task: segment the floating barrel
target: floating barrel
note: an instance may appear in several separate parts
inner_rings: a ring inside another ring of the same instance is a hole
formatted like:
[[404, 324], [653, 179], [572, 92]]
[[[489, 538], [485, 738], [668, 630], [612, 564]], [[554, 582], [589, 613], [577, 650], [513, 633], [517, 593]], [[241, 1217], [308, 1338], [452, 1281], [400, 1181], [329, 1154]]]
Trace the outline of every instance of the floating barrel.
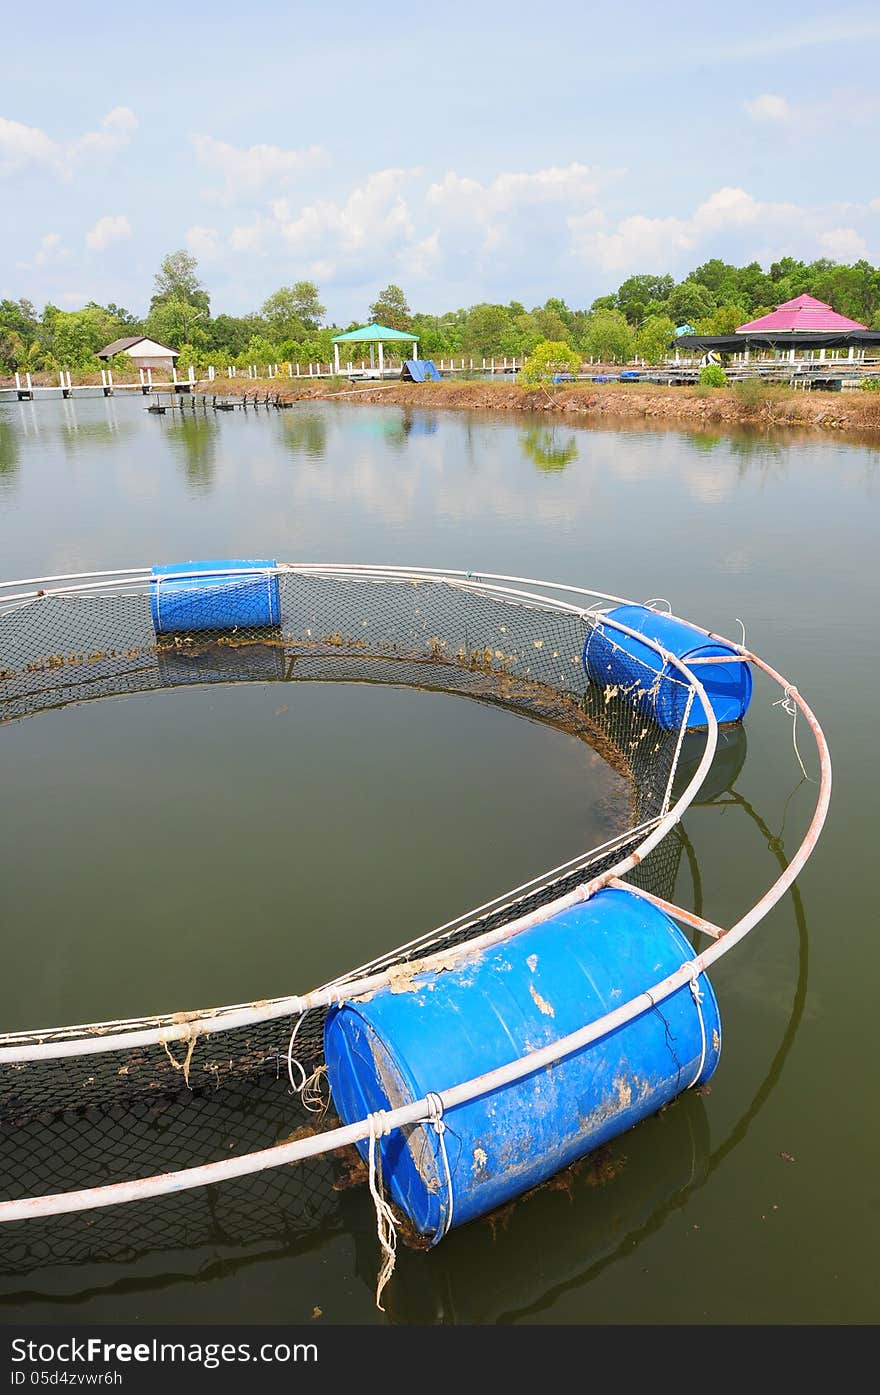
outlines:
[[[387, 988], [332, 1008], [326, 1019], [324, 1049], [333, 1103], [341, 1119], [348, 1124], [476, 1078], [576, 1031], [665, 978], [693, 956], [692, 948], [676, 925], [661, 910], [621, 889], [604, 889], [587, 902], [566, 910], [445, 972], [421, 972], [408, 980], [404, 965]], [[705, 975], [697, 980], [697, 994], [687, 985], [639, 1017], [550, 1066], [445, 1112], [443, 1139], [452, 1180], [452, 1225], [459, 1225], [504, 1204], [659, 1109], [685, 1089], [712, 1076], [720, 1053], [720, 1019], [715, 996]], [[440, 1138], [433, 1123], [393, 1131], [380, 1140], [384, 1181], [390, 1195], [419, 1233], [436, 1236], [446, 1230], [450, 1204]]]
[[[606, 612], [587, 636], [583, 652], [583, 664], [589, 679], [604, 687], [615, 686], [633, 691], [638, 707], [666, 730], [679, 730], [685, 719], [689, 689], [683, 674], [645, 643], [605, 622], [615, 620], [652, 639], [685, 663], [705, 689], [718, 724], [741, 720], [748, 707], [753, 687], [749, 662], [701, 663], [705, 659], [737, 653], [733, 646], [708, 638], [704, 633], [682, 620], [636, 605], [623, 605]], [[700, 700], [695, 696], [687, 719], [689, 727], [704, 727], [708, 724]]]
[[[281, 612], [278, 577], [272, 573], [277, 563], [272, 560], [240, 559], [220, 561], [192, 561], [153, 567], [150, 595], [153, 624], [156, 633], [230, 630], [240, 628], [263, 628], [280, 624]], [[176, 576], [175, 573], [198, 573], [202, 575]], [[228, 569], [234, 569], [234, 575], [222, 575]]]

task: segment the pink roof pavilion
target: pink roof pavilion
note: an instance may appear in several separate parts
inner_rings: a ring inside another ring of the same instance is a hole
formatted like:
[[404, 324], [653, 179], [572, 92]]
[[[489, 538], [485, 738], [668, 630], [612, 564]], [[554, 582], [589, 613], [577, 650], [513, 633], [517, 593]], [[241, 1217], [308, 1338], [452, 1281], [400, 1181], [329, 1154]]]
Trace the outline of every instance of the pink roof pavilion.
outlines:
[[773, 312], [738, 327], [736, 333], [790, 332], [821, 333], [835, 333], [868, 329], [864, 325], [834, 311], [831, 307], [806, 293], [778, 306]]

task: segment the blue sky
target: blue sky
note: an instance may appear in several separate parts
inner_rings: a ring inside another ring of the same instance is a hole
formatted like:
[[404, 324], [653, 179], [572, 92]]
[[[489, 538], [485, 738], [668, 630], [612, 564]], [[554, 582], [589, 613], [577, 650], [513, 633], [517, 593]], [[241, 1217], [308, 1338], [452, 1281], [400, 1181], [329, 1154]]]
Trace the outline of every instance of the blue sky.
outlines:
[[484, 300], [539, 302], [554, 294], [581, 308], [635, 271], [683, 273], [712, 256], [768, 263], [780, 255], [880, 262], [880, 7], [779, 2], [673, 7], [642, 3], [566, 6], [450, 0], [437, 6], [190, 3], [179, 7], [68, 7], [50, 3], [16, 8], [4, 27], [0, 92], [0, 295], [74, 307], [89, 299], [115, 301], [143, 314], [162, 255], [183, 245], [195, 252], [216, 313], [254, 310], [276, 287], [302, 278], [316, 280], [331, 318], [342, 324], [364, 316], [375, 293], [392, 280], [402, 285], [413, 308], [435, 312]]

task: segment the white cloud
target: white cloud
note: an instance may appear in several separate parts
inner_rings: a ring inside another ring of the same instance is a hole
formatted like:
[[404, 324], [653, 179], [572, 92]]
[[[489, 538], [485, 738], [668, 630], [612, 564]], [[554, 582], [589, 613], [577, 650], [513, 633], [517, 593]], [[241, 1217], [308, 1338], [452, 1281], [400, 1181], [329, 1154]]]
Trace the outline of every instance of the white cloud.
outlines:
[[307, 269], [308, 277], [315, 282], [330, 281], [334, 279], [336, 272], [336, 265], [333, 261], [320, 259], [311, 263]]
[[32, 261], [28, 262], [21, 261], [16, 264], [19, 269], [30, 271], [39, 268], [50, 267], [66, 261], [70, 258], [70, 251], [64, 247], [61, 234], [54, 232], [49, 232], [42, 237]]
[[817, 239], [819, 245], [825, 253], [835, 261], [851, 263], [867, 256], [867, 246], [864, 239], [855, 229], [848, 227], [835, 227], [818, 234]]
[[[568, 219], [572, 251], [585, 262], [597, 264], [605, 272], [630, 274], [650, 265], [663, 269], [675, 266], [683, 256], [704, 245], [715, 256], [720, 238], [727, 242], [731, 233], [747, 242], [740, 255], [766, 261], [763, 251], [765, 238], [779, 239], [791, 251], [791, 227], [798, 227], [800, 246], [804, 248], [804, 234], [824, 254], [846, 262], [865, 255], [865, 244], [856, 229], [838, 226], [841, 206], [810, 208], [791, 203], [759, 201], [742, 188], [726, 187], [714, 192], [687, 217], [653, 217], [643, 214], [629, 215], [609, 230], [603, 218], [590, 215]], [[761, 234], [761, 247], [748, 245], [749, 235]]]
[[405, 274], [415, 280], [427, 280], [435, 270], [441, 259], [440, 238], [436, 231], [409, 248], [401, 255], [401, 266]]
[[71, 254], [63, 246], [61, 235], [55, 232], [49, 232], [41, 240], [40, 247], [34, 258], [34, 266], [43, 266], [67, 260]]
[[651, 265], [664, 267], [694, 246], [695, 234], [684, 220], [673, 217], [654, 218], [644, 215], [633, 215], [623, 219], [612, 233], [597, 227], [599, 220], [592, 216], [568, 219], [573, 254], [588, 262], [596, 262], [605, 272], [627, 272], [637, 267]]
[[786, 123], [792, 120], [794, 113], [787, 100], [782, 96], [770, 94], [765, 94], [753, 99], [745, 101], [743, 105], [748, 115], [758, 121]]
[[105, 249], [113, 243], [130, 238], [132, 234], [132, 229], [128, 218], [124, 215], [107, 215], [100, 218], [86, 236], [86, 243], [88, 248], [93, 251], [100, 251]]
[[100, 129], [64, 142], [55, 141], [39, 128], [0, 117], [0, 177], [14, 174], [29, 168], [46, 170], [66, 180], [81, 166], [116, 153], [127, 145], [138, 123], [134, 114], [128, 107], [116, 107], [102, 119]]
[[327, 165], [329, 157], [325, 149], [316, 145], [303, 150], [287, 149], [267, 144], [256, 144], [246, 148], [237, 147], [197, 133], [190, 138], [198, 161], [221, 178], [222, 184], [219, 190], [211, 191], [211, 196], [224, 203], [236, 203], [257, 195], [269, 185], [283, 188], [289, 186], [295, 177], [305, 171]]
[[876, 212], [880, 212], [880, 197], [875, 199], [871, 200], [868, 206], [871, 210]]
[[793, 138], [820, 132], [832, 138], [841, 127], [875, 125], [880, 117], [880, 99], [875, 94], [849, 90], [830, 91], [823, 97], [814, 97], [804, 104], [793, 104], [781, 95], [765, 94], [743, 102], [743, 108], [751, 118], [757, 122], [784, 130]]
[[529, 172], [503, 172], [485, 184], [452, 171], [429, 187], [425, 200], [427, 207], [440, 221], [444, 242], [452, 242], [460, 254], [466, 248], [475, 249], [482, 258], [498, 264], [502, 255], [509, 256], [536, 234], [535, 220], [539, 219], [547, 237], [554, 238], [554, 223], [562, 212], [577, 217], [595, 203], [602, 190], [624, 171], [574, 162], [565, 167], [552, 166]]
[[216, 228], [196, 225], [188, 229], [185, 238], [188, 250], [200, 260], [209, 261], [215, 261], [222, 256], [222, 241], [221, 234]]
[[52, 165], [58, 147], [42, 130], [0, 117], [0, 176], [12, 174], [29, 165]]
[[430, 186], [426, 196], [427, 204], [451, 217], [473, 220], [490, 226], [499, 215], [520, 208], [544, 204], [559, 204], [571, 207], [591, 202], [607, 184], [620, 175], [620, 171], [573, 163], [565, 167], [550, 167], [529, 173], [501, 173], [488, 184], [449, 171], [442, 180]]
[[113, 109], [102, 119], [100, 131], [89, 132], [73, 141], [69, 147], [72, 158], [76, 161], [115, 154], [126, 147], [139, 123], [135, 115], [128, 107], [121, 106]]
[[400, 169], [387, 169], [372, 174], [352, 190], [344, 202], [322, 200], [293, 211], [287, 199], [275, 199], [268, 212], [251, 223], [234, 227], [229, 241], [234, 251], [256, 252], [279, 246], [296, 257], [359, 259], [383, 252], [396, 243], [405, 243], [413, 237], [415, 232], [409, 208], [402, 194], [403, 186], [419, 171]]

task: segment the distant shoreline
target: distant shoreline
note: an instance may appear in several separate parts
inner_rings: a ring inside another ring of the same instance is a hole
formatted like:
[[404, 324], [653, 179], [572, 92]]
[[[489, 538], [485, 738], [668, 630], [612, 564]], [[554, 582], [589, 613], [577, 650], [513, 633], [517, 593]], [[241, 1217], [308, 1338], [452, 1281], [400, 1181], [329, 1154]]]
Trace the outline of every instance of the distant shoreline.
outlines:
[[582, 383], [545, 389], [524, 388], [517, 383], [484, 381], [388, 382], [374, 384], [320, 381], [309, 384], [276, 378], [264, 380], [225, 380], [214, 384], [218, 397], [264, 395], [284, 401], [336, 400], [359, 404], [389, 404], [405, 408], [541, 413], [575, 422], [623, 419], [658, 427], [677, 425], [700, 429], [760, 428], [855, 433], [880, 440], [880, 392], [849, 390], [845, 392], [806, 392], [774, 387], [750, 396], [731, 388], [717, 389], [639, 385]]
[[[880, 393], [855, 389], [839, 392], [794, 390], [780, 386], [733, 387], [716, 389], [687, 386], [586, 382], [531, 389], [512, 381], [448, 379], [421, 383], [397, 380], [370, 382], [364, 380], [283, 378], [218, 378], [213, 382], [197, 380], [194, 392], [209, 399], [247, 398], [286, 402], [329, 401], [367, 405], [384, 404], [404, 408], [527, 414], [567, 420], [572, 425], [624, 424], [657, 430], [678, 428], [699, 431], [747, 429], [846, 434], [872, 445], [880, 440]], [[0, 386], [14, 388], [14, 381], [1, 380]], [[169, 385], [156, 383], [163, 394]], [[44, 375], [34, 375], [35, 387]], [[78, 381], [89, 382], [89, 374]]]

